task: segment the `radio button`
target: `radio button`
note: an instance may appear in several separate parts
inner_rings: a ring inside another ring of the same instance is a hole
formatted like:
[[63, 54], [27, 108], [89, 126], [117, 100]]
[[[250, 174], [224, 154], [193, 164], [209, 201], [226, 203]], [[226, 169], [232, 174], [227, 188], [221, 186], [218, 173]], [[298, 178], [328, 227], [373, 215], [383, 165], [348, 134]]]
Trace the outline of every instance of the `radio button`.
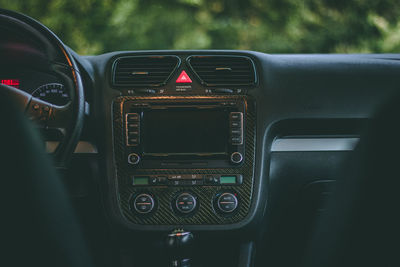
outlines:
[[153, 176], [151, 177], [150, 177], [149, 181], [150, 185], [158, 185], [158, 177], [154, 176]]
[[132, 153], [128, 155], [128, 163], [132, 165], [137, 165], [140, 161], [140, 157], [139, 155], [135, 153]]
[[185, 175], [181, 175], [181, 179], [182, 179], [186, 180], [191, 179], [192, 176], [189, 174], [183, 174]]
[[178, 185], [181, 186], [187, 186], [191, 185], [191, 181], [189, 180], [178, 180]]
[[241, 136], [232, 136], [231, 139], [231, 143], [234, 145], [240, 145], [242, 144], [242, 140]]
[[168, 180], [166, 176], [158, 176], [157, 179], [157, 184], [160, 185], [166, 185], [168, 184]]
[[137, 123], [128, 123], [128, 129], [131, 130], [132, 129], [133, 130], [137, 130], [139, 126], [139, 124]]
[[241, 163], [243, 161], [243, 157], [241, 153], [239, 152], [233, 152], [231, 155], [231, 162], [237, 164]]
[[205, 180], [205, 184], [210, 185], [218, 185], [219, 183], [219, 182], [218, 178], [212, 175], [206, 175]]
[[137, 122], [139, 119], [139, 114], [137, 113], [127, 113], [127, 121], [130, 122]]
[[169, 175], [169, 179], [172, 180], [177, 180], [184, 179], [183, 176], [184, 175]]
[[139, 123], [139, 117], [137, 116], [129, 116], [128, 114], [127, 119], [127, 123], [132, 123], [136, 124]]
[[186, 174], [185, 179], [196, 180], [203, 180], [203, 175], [201, 174], [189, 174], [191, 175], [187, 175]]
[[231, 131], [232, 136], [233, 135], [239, 136], [243, 133], [242, 132], [240, 128], [232, 128]]
[[203, 185], [204, 181], [203, 183], [203, 180], [191, 180], [190, 183], [190, 185], [194, 186], [199, 185]]
[[187, 214], [193, 211], [196, 207], [197, 203], [196, 204], [196, 199], [192, 194], [188, 193], [181, 193], [176, 199], [175, 204], [177, 211], [184, 214]]
[[232, 128], [240, 127], [241, 125], [239, 121], [231, 121], [230, 125], [231, 125]]
[[183, 180], [170, 180], [169, 183], [169, 185], [175, 186], [179, 186], [183, 185]]
[[137, 129], [135, 130], [129, 130], [128, 133], [129, 137], [134, 136], [138, 136], [139, 133]]
[[139, 143], [139, 139], [136, 137], [131, 137], [133, 138], [129, 138], [128, 141], [130, 145], [137, 144]]
[[240, 112], [231, 112], [230, 115], [230, 117], [232, 121], [236, 121], [240, 122], [242, 117], [242, 113]]

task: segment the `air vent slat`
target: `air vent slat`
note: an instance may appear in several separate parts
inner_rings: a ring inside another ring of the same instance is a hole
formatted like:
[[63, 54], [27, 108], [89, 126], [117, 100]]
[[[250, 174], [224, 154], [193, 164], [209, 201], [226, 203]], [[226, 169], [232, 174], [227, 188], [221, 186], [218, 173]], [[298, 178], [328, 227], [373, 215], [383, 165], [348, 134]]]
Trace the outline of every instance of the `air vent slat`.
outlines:
[[243, 56], [213, 56], [193, 56], [189, 57], [188, 62], [193, 71], [203, 83], [208, 86], [251, 86], [256, 84], [256, 76], [254, 64], [250, 58]]
[[[144, 81], [160, 81], [158, 80], [164, 78], [160, 76], [156, 77], [152, 77], [151, 79], [144, 77], [138, 77], [134, 80], [139, 80], [143, 82]], [[131, 81], [131, 79], [129, 78], [122, 77], [118, 77], [120, 81]]]
[[142, 69], [132, 69], [130, 70], [119, 70], [117, 74], [115, 75], [124, 75], [128, 76], [133, 75], [169, 75], [170, 73], [171, 72], [158, 71], [154, 71]]
[[151, 86], [151, 87], [164, 85], [179, 65], [180, 60], [177, 56], [131, 56], [129, 57], [121, 57], [115, 60], [113, 67], [113, 85], [118, 86]]
[[[139, 71], [156, 72], [165, 72], [169, 73], [171, 71], [166, 71], [167, 68], [161, 68], [153, 69], [141, 67], [137, 67], [133, 68], [134, 67], [130, 67], [128, 68], [118, 68], [118, 70], [124, 72], [122, 71], [128, 72], [137, 71], [135, 72]], [[173, 65], [172, 67], [168, 67], [168, 69], [173, 68], [175, 67]]]
[[224, 72], [228, 71], [233, 72], [239, 72], [237, 71], [243, 72], [245, 72], [254, 73], [247, 70], [249, 69], [241, 68], [235, 68], [233, 67], [229, 69], [231, 70], [216, 70], [216, 68], [214, 67], [207, 67], [205, 68], [201, 67], [197, 67], [197, 72]]
[[137, 67], [144, 68], [153, 68], [166, 67], [170, 67], [175, 65], [173, 64], [158, 64], [155, 62], [152, 64], [157, 64], [157, 66], [156, 66], [149, 64], [121, 64], [120, 67], [125, 68], [139, 68]]

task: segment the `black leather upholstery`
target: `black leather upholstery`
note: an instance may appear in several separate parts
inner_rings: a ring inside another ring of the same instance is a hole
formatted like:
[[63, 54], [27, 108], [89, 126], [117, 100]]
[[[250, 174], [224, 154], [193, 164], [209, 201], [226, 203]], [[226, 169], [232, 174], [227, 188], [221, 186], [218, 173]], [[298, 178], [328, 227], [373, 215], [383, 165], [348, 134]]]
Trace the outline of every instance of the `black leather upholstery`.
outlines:
[[0, 266], [62, 266], [87, 267], [92, 266], [91, 258], [79, 225], [64, 187], [57, 174], [51, 160], [44, 150], [44, 145], [34, 127], [14, 105], [0, 91], [0, 145], [1, 195], [1, 235], [2, 251], [0, 259]]
[[310, 252], [306, 266], [396, 266], [400, 266], [400, 180], [400, 97], [395, 97], [388, 103], [381, 110], [371, 122], [360, 142], [354, 154], [354, 158], [350, 159], [343, 178], [339, 183], [328, 213], [319, 223], [312, 241]]

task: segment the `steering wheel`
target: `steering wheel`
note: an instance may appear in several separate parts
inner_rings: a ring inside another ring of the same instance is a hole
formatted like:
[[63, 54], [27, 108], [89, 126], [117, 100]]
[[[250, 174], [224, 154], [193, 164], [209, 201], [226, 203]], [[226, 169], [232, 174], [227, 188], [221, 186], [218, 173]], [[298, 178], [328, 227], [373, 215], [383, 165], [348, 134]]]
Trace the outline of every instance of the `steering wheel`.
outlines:
[[[58, 129], [63, 133], [63, 137], [53, 155], [56, 166], [61, 167], [65, 166], [73, 152], [79, 140], [83, 128], [84, 110], [84, 91], [81, 77], [77, 63], [61, 40], [50, 30], [39, 22], [22, 14], [7, 10], [0, 9], [0, 27], [11, 32], [14, 32], [35, 43], [40, 49], [28, 55], [24, 60], [35, 66], [35, 69], [40, 69], [52, 74], [64, 82], [65, 89], [70, 93], [70, 99], [69, 103], [63, 106], [59, 106], [49, 103], [31, 95], [19, 89], [5, 85], [0, 85], [0, 90], [1, 94], [7, 97], [17, 105], [24, 111], [26, 115], [36, 122], [39, 127], [50, 129]], [[0, 46], [0, 54], [8, 54], [7, 48]]]

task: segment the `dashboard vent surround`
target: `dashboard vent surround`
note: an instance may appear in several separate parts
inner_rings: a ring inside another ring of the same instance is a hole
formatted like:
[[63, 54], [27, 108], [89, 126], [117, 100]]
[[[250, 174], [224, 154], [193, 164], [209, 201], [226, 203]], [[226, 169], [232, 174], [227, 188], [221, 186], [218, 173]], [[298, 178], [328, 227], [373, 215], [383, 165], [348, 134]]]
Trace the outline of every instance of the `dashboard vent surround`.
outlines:
[[112, 82], [114, 86], [127, 87], [141, 87], [145, 86], [152, 87], [164, 86], [180, 64], [180, 58], [176, 56], [127, 56], [118, 58], [114, 61], [113, 68], [113, 77]]
[[256, 74], [254, 62], [249, 57], [241, 56], [217, 56], [211, 55], [209, 56], [190, 56], [187, 60], [189, 66], [196, 75], [203, 85], [216, 87], [225, 86], [252, 86], [256, 84]]

